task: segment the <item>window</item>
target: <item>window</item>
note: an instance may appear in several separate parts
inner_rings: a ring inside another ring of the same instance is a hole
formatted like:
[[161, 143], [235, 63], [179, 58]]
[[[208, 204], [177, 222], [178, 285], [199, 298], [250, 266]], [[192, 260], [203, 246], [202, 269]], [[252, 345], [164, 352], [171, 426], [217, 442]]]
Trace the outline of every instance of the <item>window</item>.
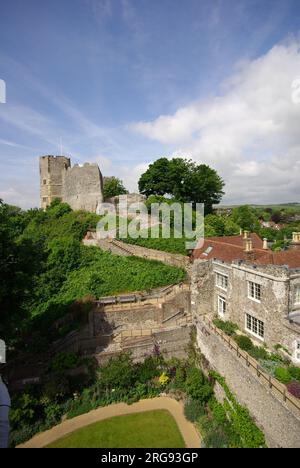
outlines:
[[227, 276], [220, 273], [216, 273], [216, 285], [222, 289], [225, 290], [227, 290], [228, 286], [228, 278]]
[[210, 254], [213, 249], [210, 245], [203, 253], [203, 255], [207, 256]]
[[299, 363], [300, 361], [300, 340], [296, 340], [295, 345], [296, 343], [295, 349], [296, 347], [295, 352], [295, 358]]
[[47, 181], [46, 179], [43, 179], [43, 184], [46, 185]]
[[224, 316], [226, 312], [226, 299], [224, 297], [220, 296], [218, 296], [218, 315], [222, 317], [224, 317]]
[[294, 304], [300, 304], [300, 285], [296, 285], [295, 287], [294, 294]]
[[252, 334], [257, 337], [261, 339], [264, 339], [264, 322], [261, 322], [263, 321], [257, 319], [249, 314], [246, 314], [246, 318], [245, 329]]
[[261, 286], [260, 284], [249, 281], [248, 284], [248, 297], [256, 301], [260, 302], [261, 298]]
[[43, 199], [43, 203], [44, 201], [46, 203], [48, 199], [48, 197], [43, 197], [42, 201]]

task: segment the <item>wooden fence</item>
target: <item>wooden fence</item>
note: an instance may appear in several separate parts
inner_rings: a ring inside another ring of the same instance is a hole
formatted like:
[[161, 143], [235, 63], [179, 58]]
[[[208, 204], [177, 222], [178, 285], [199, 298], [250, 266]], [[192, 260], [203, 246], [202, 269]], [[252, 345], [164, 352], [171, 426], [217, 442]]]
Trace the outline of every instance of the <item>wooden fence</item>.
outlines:
[[122, 309], [126, 310], [131, 309], [134, 307], [140, 307], [143, 305], [154, 305], [161, 304], [173, 298], [178, 294], [184, 292], [190, 292], [190, 285], [186, 283], [181, 283], [181, 284], [169, 286], [165, 288], [158, 292], [141, 293], [115, 296], [108, 297], [104, 297], [96, 301], [97, 306], [104, 308], [104, 310], [108, 312]]

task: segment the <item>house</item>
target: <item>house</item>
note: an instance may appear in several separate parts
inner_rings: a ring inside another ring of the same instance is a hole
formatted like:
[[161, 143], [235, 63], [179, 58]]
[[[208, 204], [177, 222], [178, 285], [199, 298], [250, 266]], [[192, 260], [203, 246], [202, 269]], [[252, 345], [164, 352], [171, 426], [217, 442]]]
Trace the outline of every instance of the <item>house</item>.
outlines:
[[268, 249], [267, 239], [262, 240], [255, 234], [246, 231], [238, 236], [206, 238], [202, 247], [194, 250], [193, 255], [191, 298], [193, 315], [195, 319], [200, 315], [218, 316], [222, 319], [234, 322], [258, 344], [265, 344], [269, 349], [273, 349], [275, 345], [280, 345], [288, 351], [292, 360], [295, 364], [300, 365], [300, 233], [293, 233], [293, 240], [288, 251], [274, 252]]

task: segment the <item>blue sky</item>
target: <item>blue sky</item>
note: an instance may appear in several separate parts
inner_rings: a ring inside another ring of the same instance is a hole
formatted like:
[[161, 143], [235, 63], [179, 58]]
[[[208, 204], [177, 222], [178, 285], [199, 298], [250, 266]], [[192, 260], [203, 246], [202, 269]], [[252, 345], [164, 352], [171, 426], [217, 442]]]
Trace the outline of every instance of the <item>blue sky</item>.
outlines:
[[300, 73], [299, 44], [300, 5], [298, 0], [172, 0], [2, 0], [0, 8], [0, 79], [6, 80], [7, 102], [0, 105], [0, 195], [5, 201], [27, 207], [38, 205], [38, 154], [60, 154], [60, 138], [64, 153], [72, 156], [73, 162], [97, 161], [104, 175], [118, 175], [132, 191], [138, 177], [151, 161], [161, 156], [181, 155], [205, 162], [216, 168], [226, 181], [226, 202], [256, 202], [299, 201], [299, 190], [295, 170], [299, 168], [300, 139], [297, 135], [300, 121], [299, 106], [287, 101], [290, 95], [290, 84]]

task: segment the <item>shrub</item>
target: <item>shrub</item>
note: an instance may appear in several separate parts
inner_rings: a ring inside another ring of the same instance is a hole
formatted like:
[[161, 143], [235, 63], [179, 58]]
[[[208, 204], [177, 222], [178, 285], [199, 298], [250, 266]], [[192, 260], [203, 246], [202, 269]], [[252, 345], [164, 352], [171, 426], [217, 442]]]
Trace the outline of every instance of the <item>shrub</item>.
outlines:
[[238, 328], [238, 325], [230, 321], [224, 321], [219, 319], [215, 319], [214, 321], [213, 319], [213, 324], [218, 328], [222, 330], [229, 336], [233, 336]]
[[242, 335], [238, 335], [234, 337], [234, 339], [239, 347], [243, 350], [247, 351], [247, 352], [253, 349], [253, 344], [250, 338], [246, 336]]
[[184, 412], [187, 420], [192, 421], [190, 422], [195, 422], [197, 419], [205, 414], [205, 409], [202, 403], [198, 400], [188, 399], [185, 404], [184, 408]]
[[44, 377], [43, 381], [42, 392], [43, 396], [48, 398], [50, 400], [56, 400], [57, 398], [61, 398], [65, 396], [70, 393], [69, 381], [65, 375], [59, 373], [57, 374], [51, 374]]
[[62, 408], [60, 404], [53, 402], [55, 403], [50, 403], [46, 406], [44, 411], [45, 413], [46, 419], [46, 423], [50, 426], [57, 424], [60, 420], [62, 415]]
[[295, 380], [292, 381], [291, 381], [287, 384], [287, 388], [290, 393], [297, 398], [299, 398], [300, 400], [300, 382]]
[[76, 354], [74, 353], [60, 352], [55, 355], [50, 364], [50, 370], [56, 373], [63, 373], [65, 370], [75, 368], [78, 362], [78, 358]]
[[31, 394], [27, 393], [23, 393], [17, 398], [13, 402], [12, 407], [10, 411], [10, 420], [13, 427], [17, 427], [23, 425], [29, 424], [33, 421], [38, 403], [37, 399], [32, 396]]
[[209, 432], [204, 438], [204, 446], [207, 448], [227, 448], [228, 446], [228, 439], [226, 435], [220, 430], [216, 430]]
[[205, 377], [203, 373], [199, 369], [195, 367], [190, 367], [187, 372], [187, 376], [185, 386], [188, 395], [193, 399], [199, 400], [202, 402], [207, 402], [212, 394], [213, 393], [212, 388]]
[[300, 368], [295, 366], [291, 366], [287, 369], [289, 370], [289, 374], [290, 374], [292, 378], [300, 382]]
[[278, 367], [275, 371], [274, 375], [279, 381], [285, 384], [286, 384], [291, 381], [291, 376], [287, 368], [282, 367]]
[[174, 380], [174, 384], [175, 388], [183, 390], [185, 389], [186, 371], [184, 367], [181, 365], [179, 365], [176, 369], [175, 377]]
[[140, 383], [145, 383], [151, 380], [156, 377], [158, 377], [160, 373], [159, 366], [160, 362], [158, 358], [153, 356], [149, 356], [144, 360], [145, 361], [138, 364], [137, 365], [137, 371], [136, 375], [137, 381], [142, 382]]
[[267, 372], [273, 376], [275, 376], [275, 371], [280, 365], [280, 363], [274, 361], [268, 360], [270, 359], [264, 360], [265, 359], [260, 359], [259, 362], [262, 368], [267, 371]]
[[257, 346], [253, 346], [252, 344], [252, 348], [249, 349], [248, 352], [254, 359], [259, 360], [261, 359], [266, 360], [270, 359], [271, 360], [275, 361], [273, 358], [272, 360], [268, 352], [263, 347]]
[[106, 364], [101, 367], [98, 374], [98, 385], [105, 389], [127, 389], [133, 386], [135, 382], [136, 378], [136, 370], [128, 354], [121, 354], [119, 357], [113, 358]]

